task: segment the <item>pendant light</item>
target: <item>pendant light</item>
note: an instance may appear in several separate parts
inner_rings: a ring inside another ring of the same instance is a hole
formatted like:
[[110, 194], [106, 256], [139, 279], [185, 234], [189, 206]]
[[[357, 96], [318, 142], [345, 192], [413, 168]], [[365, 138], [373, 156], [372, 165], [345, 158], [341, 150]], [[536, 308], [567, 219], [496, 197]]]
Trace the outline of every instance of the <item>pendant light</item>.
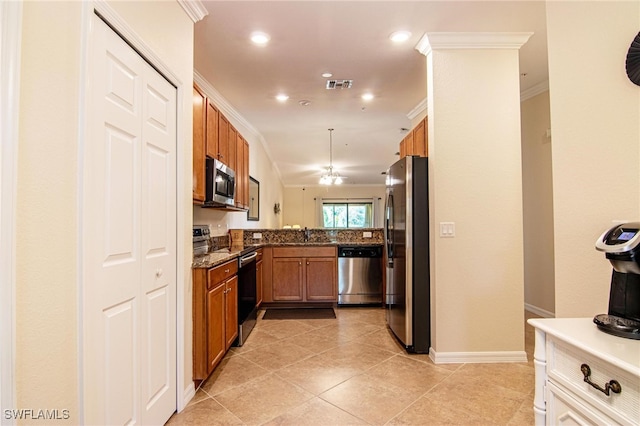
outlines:
[[326, 173], [321, 176], [319, 183], [323, 185], [339, 185], [342, 183], [342, 179], [339, 174], [333, 170], [332, 159], [332, 133], [334, 129], [330, 128], [329, 130], [330, 134], [330, 165], [328, 168]]

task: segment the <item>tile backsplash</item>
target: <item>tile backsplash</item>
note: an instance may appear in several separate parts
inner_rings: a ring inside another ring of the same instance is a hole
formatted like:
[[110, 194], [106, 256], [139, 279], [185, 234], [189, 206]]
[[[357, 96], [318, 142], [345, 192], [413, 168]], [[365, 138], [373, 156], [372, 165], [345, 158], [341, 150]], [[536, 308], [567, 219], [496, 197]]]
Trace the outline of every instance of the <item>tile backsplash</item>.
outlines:
[[[266, 229], [256, 229], [244, 230], [243, 245], [248, 245], [261, 243], [268, 244], [305, 243], [326, 243], [367, 244], [383, 244], [384, 240], [383, 231], [381, 228], [339, 229], [329, 229], [319, 228], [317, 229], [307, 229], [309, 239], [305, 240], [305, 229], [284, 229], [280, 230]], [[259, 236], [262, 238], [254, 238], [254, 236]]]

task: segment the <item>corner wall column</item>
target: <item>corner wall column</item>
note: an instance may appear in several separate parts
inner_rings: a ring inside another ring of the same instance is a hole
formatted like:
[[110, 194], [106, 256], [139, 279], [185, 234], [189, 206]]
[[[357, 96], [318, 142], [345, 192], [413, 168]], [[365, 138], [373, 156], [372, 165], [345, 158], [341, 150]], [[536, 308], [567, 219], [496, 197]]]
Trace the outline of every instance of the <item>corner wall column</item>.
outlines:
[[[519, 70], [518, 50], [530, 37], [532, 33], [426, 33], [416, 48], [427, 57], [428, 122], [431, 236], [432, 333], [431, 356], [435, 363], [456, 362], [526, 362], [524, 348], [524, 289], [521, 148]], [[454, 237], [440, 237], [441, 222], [454, 222]]]

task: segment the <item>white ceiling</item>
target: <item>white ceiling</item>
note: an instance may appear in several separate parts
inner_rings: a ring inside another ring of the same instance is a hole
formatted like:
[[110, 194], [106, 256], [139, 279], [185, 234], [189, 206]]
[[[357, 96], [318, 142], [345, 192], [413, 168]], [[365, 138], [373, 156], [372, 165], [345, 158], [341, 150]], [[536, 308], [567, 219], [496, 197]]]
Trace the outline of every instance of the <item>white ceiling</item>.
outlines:
[[[425, 32], [534, 32], [520, 52], [521, 88], [522, 92], [548, 80], [545, 1], [261, 1], [202, 1], [210, 14], [195, 25], [195, 68], [264, 138], [268, 150], [280, 173], [284, 186], [317, 185], [323, 169], [329, 166], [329, 128], [333, 128], [333, 166], [345, 179], [345, 184], [384, 184], [382, 173], [397, 159], [398, 144], [405, 134], [400, 129], [412, 127], [409, 115], [426, 97], [426, 58], [414, 48]], [[332, 79], [353, 79], [352, 89], [326, 90], [324, 72], [334, 73]], [[248, 40], [253, 31], [265, 31], [272, 38], [267, 46], [257, 47]], [[411, 31], [411, 39], [397, 46], [387, 38], [392, 32], [401, 29]], [[360, 98], [365, 91], [371, 91], [377, 98], [367, 103]], [[291, 96], [284, 104], [274, 99], [281, 91]], [[312, 103], [305, 107], [299, 105], [301, 99]]]

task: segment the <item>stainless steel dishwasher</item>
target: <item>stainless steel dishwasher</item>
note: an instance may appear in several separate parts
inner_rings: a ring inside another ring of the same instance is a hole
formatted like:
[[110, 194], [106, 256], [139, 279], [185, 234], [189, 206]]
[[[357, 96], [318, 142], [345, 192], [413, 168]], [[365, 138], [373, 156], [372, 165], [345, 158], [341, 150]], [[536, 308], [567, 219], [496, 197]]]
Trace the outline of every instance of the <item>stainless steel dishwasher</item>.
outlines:
[[382, 287], [382, 245], [368, 245], [364, 246], [354, 245], [339, 245], [338, 250], [338, 305], [381, 305], [383, 300]]

